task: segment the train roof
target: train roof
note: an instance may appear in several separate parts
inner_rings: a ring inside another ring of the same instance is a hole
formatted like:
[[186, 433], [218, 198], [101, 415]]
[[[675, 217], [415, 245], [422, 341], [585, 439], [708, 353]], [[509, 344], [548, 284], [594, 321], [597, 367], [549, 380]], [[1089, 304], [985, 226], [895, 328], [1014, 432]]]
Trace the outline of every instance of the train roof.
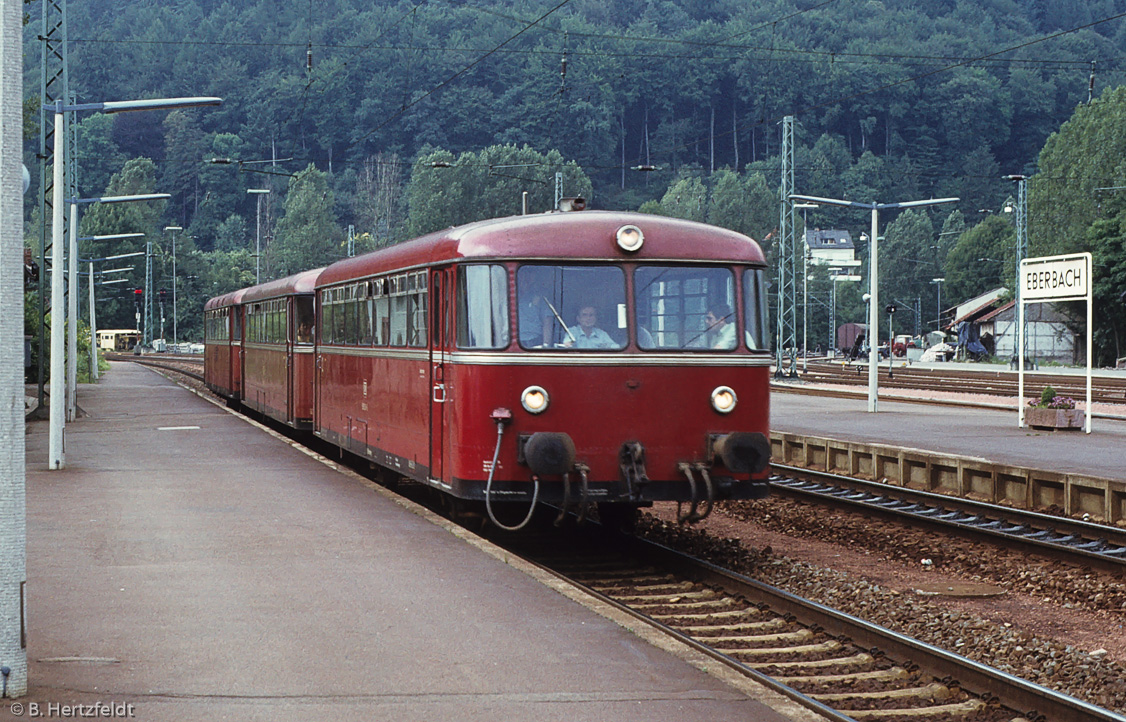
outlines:
[[204, 308], [205, 311], [239, 305], [242, 301], [242, 297], [246, 293], [247, 289], [243, 288], [220, 296], [214, 297], [207, 301]]
[[322, 267], [289, 276], [245, 289], [241, 302], [246, 303], [296, 294], [312, 294], [316, 288], [318, 276], [326, 269]]
[[[466, 259], [636, 260], [646, 261], [668, 260], [732, 262], [759, 265], [766, 263], [761, 248], [753, 239], [737, 232], [697, 222], [648, 214], [605, 211], [572, 211], [491, 219], [443, 230], [400, 244], [332, 264], [321, 273], [316, 285], [321, 287], [394, 270]], [[616, 231], [626, 225], [636, 226], [644, 236], [643, 247], [632, 253], [621, 250], [616, 244]]]

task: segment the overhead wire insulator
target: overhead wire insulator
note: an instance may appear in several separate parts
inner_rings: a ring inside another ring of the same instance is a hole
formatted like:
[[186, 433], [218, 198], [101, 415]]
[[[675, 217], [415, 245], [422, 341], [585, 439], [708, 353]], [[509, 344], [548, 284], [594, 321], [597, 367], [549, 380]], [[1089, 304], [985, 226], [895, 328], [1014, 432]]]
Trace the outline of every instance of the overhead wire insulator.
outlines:
[[567, 68], [567, 33], [565, 33], [563, 54], [561, 61], [561, 69], [560, 73], [561, 79], [560, 92], [562, 93], [565, 89], [565, 84]]

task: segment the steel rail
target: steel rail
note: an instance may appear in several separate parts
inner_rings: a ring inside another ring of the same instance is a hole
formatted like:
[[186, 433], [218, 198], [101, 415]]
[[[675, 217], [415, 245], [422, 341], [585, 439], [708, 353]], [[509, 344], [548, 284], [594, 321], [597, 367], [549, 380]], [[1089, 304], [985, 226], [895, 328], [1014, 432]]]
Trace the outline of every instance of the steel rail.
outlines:
[[771, 468], [793, 476], [787, 477], [777, 475], [769, 481], [772, 490], [878, 512], [887, 516], [924, 522], [933, 526], [957, 529], [1002, 540], [1012, 544], [1065, 556], [1076, 563], [1091, 564], [1108, 571], [1122, 573], [1126, 568], [1126, 531], [1113, 526], [1030, 511], [905, 487], [895, 486], [833, 473], [773, 463]]

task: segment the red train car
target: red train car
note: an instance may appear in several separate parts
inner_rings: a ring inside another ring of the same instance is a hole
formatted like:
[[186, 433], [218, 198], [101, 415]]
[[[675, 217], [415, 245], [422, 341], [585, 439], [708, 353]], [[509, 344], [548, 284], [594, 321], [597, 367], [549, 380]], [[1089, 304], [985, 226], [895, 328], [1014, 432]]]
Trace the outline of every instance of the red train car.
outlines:
[[482, 502], [496, 525], [515, 529], [496, 515], [514, 522], [539, 500], [585, 508], [596, 502], [602, 517], [624, 516], [659, 499], [690, 502], [689, 520], [703, 517], [714, 500], [765, 496], [769, 459], [769, 364], [763, 253], [747, 236], [712, 226], [650, 215], [586, 211], [495, 219], [454, 228], [329, 266], [316, 279], [318, 329], [313, 432], [340, 447], [465, 502]]
[[243, 309], [241, 301], [245, 288], [209, 300], [205, 305], [205, 382], [209, 389], [231, 401], [240, 401], [242, 393], [242, 350]]
[[242, 368], [242, 402], [245, 406], [298, 429], [312, 428], [314, 341], [314, 291], [316, 280], [323, 269], [316, 269], [246, 289], [240, 300], [245, 312], [245, 335]]

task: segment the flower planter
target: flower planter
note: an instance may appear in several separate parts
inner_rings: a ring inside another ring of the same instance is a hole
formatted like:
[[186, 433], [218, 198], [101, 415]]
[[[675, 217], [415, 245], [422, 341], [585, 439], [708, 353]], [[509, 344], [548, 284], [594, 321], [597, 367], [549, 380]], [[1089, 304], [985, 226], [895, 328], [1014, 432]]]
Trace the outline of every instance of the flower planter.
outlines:
[[1085, 411], [1081, 409], [1062, 409], [1032, 407], [1025, 409], [1025, 423], [1032, 428], [1049, 430], [1064, 429], [1083, 429], [1085, 422]]

